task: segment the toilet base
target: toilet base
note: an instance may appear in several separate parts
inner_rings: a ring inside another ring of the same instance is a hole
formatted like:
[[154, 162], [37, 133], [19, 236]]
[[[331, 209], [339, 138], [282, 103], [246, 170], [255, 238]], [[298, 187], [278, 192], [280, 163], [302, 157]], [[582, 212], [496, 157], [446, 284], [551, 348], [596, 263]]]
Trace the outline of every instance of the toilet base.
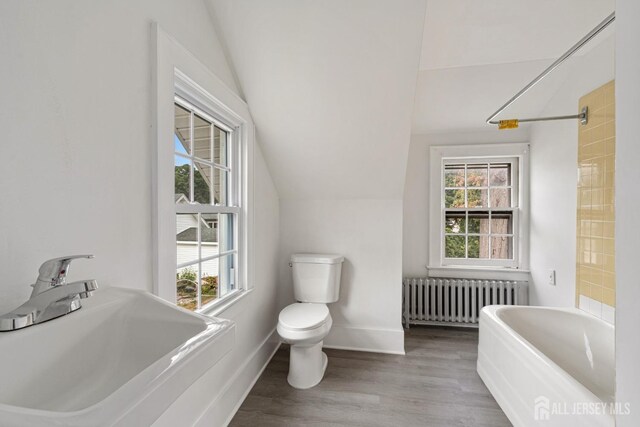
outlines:
[[310, 346], [304, 346], [292, 345], [290, 348], [290, 356], [289, 371], [287, 379], [288, 383], [293, 387], [299, 389], [307, 389], [319, 384], [325, 373], [328, 362], [327, 355], [322, 350], [323, 341]]

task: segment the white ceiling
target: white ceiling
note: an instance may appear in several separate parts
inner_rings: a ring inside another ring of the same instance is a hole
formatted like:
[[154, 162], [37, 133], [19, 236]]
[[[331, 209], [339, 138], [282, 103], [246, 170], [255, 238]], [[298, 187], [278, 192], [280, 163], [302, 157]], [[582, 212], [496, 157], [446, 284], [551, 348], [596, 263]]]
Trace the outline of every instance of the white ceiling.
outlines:
[[425, 14], [425, 0], [322, 0], [208, 0], [256, 125], [257, 135], [280, 195], [283, 199], [402, 198], [411, 126], [411, 119]]
[[[207, 0], [236, 73], [238, 82], [249, 105], [256, 125], [257, 135], [281, 197], [287, 199], [398, 198], [402, 196], [410, 133], [472, 132], [488, 129], [484, 122], [487, 117], [598, 23], [614, 10], [614, 0], [217, 0]], [[501, 118], [537, 116], [562, 83], [572, 76], [571, 60], [509, 108]], [[607, 39], [606, 33], [593, 41], [591, 47]]]
[[[613, 11], [615, 4], [613, 0], [427, 0], [427, 6], [418, 82], [411, 132], [418, 134], [423, 133], [471, 130], [484, 128], [486, 118]], [[570, 76], [570, 63], [560, 67], [506, 111], [504, 117], [528, 117], [538, 115], [563, 81]], [[599, 36], [583, 49], [582, 54], [608, 37], [612, 31]]]
[[521, 62], [557, 58], [613, 11], [615, 4], [614, 0], [427, 0], [427, 7], [420, 68], [424, 70], [468, 66]]

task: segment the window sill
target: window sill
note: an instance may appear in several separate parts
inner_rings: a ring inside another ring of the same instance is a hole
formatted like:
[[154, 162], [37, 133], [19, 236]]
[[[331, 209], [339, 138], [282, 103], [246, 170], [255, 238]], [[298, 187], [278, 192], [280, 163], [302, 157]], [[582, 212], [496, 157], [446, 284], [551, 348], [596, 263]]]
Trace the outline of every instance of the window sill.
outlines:
[[202, 308], [196, 312], [203, 315], [212, 317], [216, 317], [220, 316], [223, 312], [232, 306], [236, 303], [243, 299], [253, 291], [253, 289], [249, 289], [247, 290], [236, 290], [227, 295], [223, 298], [213, 303]]
[[501, 280], [517, 280], [530, 281], [530, 270], [501, 267], [464, 266], [427, 266], [428, 276], [433, 277], [451, 278], [474, 279]]

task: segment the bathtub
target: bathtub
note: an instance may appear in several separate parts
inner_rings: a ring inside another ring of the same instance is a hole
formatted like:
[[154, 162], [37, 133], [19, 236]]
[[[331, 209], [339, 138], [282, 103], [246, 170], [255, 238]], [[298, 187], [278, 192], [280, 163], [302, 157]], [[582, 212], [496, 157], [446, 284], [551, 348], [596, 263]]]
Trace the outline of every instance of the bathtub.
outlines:
[[477, 370], [481, 378], [509, 419], [516, 426], [561, 426], [566, 427], [615, 426], [614, 413], [626, 410], [614, 404], [614, 326], [574, 308], [525, 307], [521, 306], [487, 306], [481, 310]]

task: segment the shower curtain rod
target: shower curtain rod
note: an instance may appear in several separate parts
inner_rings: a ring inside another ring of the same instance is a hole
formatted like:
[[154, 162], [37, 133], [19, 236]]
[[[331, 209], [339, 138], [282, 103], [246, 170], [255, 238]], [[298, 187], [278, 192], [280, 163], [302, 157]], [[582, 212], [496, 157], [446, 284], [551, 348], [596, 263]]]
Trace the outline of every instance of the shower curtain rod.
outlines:
[[559, 58], [529, 83], [508, 101], [489, 117], [486, 121], [487, 124], [498, 125], [500, 129], [513, 128], [518, 127], [518, 122], [528, 122], [553, 120], [580, 119], [582, 124], [587, 124], [588, 112], [584, 107], [580, 114], [572, 115], [526, 119], [492, 120], [497, 116], [545, 77], [601, 32], [615, 20], [615, 12], [613, 12]]

